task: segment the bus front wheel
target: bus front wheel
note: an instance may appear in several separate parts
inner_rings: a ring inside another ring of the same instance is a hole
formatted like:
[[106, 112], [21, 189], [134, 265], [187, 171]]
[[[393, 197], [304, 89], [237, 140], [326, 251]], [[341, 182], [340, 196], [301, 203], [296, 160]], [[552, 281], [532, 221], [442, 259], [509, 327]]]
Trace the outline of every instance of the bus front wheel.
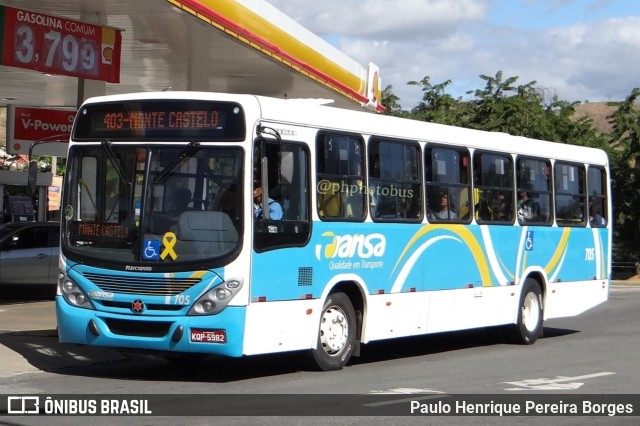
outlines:
[[354, 350], [355, 341], [356, 325], [355, 313], [352, 303], [346, 294], [340, 292], [329, 295], [322, 309], [317, 339], [316, 348], [311, 351], [311, 355], [315, 365], [319, 369], [325, 371], [340, 370], [347, 364]]
[[528, 278], [524, 283], [520, 301], [517, 322], [513, 328], [512, 336], [512, 340], [517, 343], [526, 344], [533, 344], [542, 335], [543, 325], [543, 305], [541, 291], [539, 284], [535, 280]]

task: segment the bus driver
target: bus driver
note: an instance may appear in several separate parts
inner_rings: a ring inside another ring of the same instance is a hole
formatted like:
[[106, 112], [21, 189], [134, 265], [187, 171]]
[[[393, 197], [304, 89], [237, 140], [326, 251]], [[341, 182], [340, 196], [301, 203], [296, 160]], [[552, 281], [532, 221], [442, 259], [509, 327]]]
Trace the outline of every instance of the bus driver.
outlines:
[[[262, 185], [260, 181], [255, 181], [253, 187], [254, 211], [254, 215], [255, 219], [263, 219], [263, 205], [262, 201], [263, 195]], [[283, 217], [283, 211], [281, 205], [276, 201], [268, 197], [268, 202], [269, 210], [268, 215], [270, 220], [281, 220]]]

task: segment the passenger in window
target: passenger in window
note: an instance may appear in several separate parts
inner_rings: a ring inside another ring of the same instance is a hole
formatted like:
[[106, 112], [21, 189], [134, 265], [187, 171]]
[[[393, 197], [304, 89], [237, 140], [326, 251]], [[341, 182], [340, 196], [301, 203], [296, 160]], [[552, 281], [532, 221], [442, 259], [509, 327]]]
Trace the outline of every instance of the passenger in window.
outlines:
[[599, 214], [594, 210], [593, 203], [591, 199], [589, 201], [589, 210], [590, 218], [589, 216], [590, 225], [593, 227], [597, 227], [606, 226], [606, 220]]
[[528, 197], [528, 193], [524, 191], [519, 193], [518, 209], [517, 214], [519, 221], [527, 221], [533, 219], [534, 213], [533, 204], [533, 200]]
[[499, 193], [498, 196], [498, 220], [501, 221], [510, 221], [511, 219], [509, 210], [507, 206], [507, 202], [505, 197], [503, 193]]
[[479, 198], [479, 202], [475, 204], [476, 214], [476, 219], [480, 221], [490, 221], [494, 220], [494, 210], [491, 208], [489, 198], [487, 192], [481, 192]]
[[[253, 186], [254, 186], [253, 192], [254, 206], [254, 215], [255, 219], [264, 219], [263, 210], [263, 202], [262, 204], [263, 194], [262, 185], [260, 181], [255, 181]], [[278, 202], [268, 197], [268, 202], [269, 210], [268, 215], [270, 220], [282, 220], [283, 216], [283, 212], [282, 207]]]
[[449, 197], [446, 192], [441, 192], [439, 196], [439, 209], [434, 212], [430, 212], [430, 219], [447, 220], [455, 220], [458, 218], [455, 212], [449, 208]]

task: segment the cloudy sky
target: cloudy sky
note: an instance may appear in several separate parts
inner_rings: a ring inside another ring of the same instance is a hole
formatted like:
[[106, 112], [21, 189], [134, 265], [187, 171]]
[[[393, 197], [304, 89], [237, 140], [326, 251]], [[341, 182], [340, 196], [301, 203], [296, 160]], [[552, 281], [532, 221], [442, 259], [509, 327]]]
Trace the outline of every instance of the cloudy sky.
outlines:
[[532, 81], [548, 96], [557, 95], [560, 100], [593, 102], [625, 99], [640, 82], [640, 1], [636, 0], [321, 0], [268, 0], [271, 4], [363, 65], [372, 62], [380, 66], [383, 88], [391, 84], [404, 109], [417, 105], [422, 96], [420, 89], [405, 83], [429, 76], [432, 85], [452, 80], [447, 92], [455, 97], [468, 97], [465, 92], [485, 87], [479, 75], [495, 76], [502, 69], [504, 77], [518, 77], [516, 84], [526, 84]]

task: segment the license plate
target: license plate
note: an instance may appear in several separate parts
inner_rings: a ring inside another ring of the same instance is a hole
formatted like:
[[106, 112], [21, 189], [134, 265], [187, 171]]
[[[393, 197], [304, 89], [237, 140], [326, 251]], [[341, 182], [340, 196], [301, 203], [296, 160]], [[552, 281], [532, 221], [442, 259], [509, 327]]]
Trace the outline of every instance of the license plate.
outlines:
[[191, 342], [216, 343], [227, 343], [226, 330], [222, 329], [209, 330], [191, 329]]

